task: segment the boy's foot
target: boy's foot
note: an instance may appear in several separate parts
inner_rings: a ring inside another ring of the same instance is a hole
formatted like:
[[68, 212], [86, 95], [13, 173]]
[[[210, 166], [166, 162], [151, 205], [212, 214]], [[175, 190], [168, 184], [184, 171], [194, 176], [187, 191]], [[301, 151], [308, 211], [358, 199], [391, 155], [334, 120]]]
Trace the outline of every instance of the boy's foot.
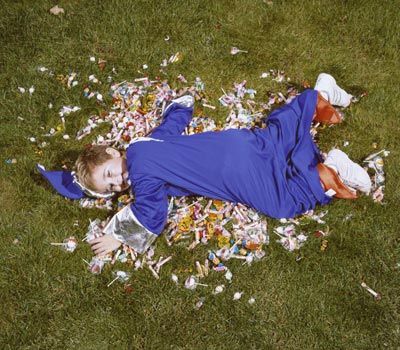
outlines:
[[335, 170], [345, 185], [353, 189], [355, 189], [365, 193], [365, 194], [369, 194], [372, 184], [369, 176], [367, 172], [358, 164], [354, 162], [342, 151], [338, 149], [333, 149], [329, 152], [324, 164], [334, 170]]
[[334, 78], [330, 74], [322, 73], [318, 76], [314, 89], [320, 92], [320, 94], [332, 104], [338, 106], [342, 107], [346, 107], [350, 105], [351, 101], [352, 95], [349, 94], [344, 90], [338, 86]]
[[184, 95], [180, 97], [172, 100], [168, 106], [165, 109], [163, 113], [163, 115], [166, 115], [167, 111], [171, 108], [172, 105], [177, 104], [181, 105], [187, 108], [189, 108], [193, 107], [194, 103], [194, 97], [190, 95]]

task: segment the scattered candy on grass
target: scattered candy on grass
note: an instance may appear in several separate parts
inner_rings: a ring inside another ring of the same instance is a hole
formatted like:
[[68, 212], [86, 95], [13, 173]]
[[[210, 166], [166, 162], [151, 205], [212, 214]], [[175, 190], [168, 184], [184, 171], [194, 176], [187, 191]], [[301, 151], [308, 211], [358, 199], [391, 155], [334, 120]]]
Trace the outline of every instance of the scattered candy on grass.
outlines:
[[[206, 285], [198, 282], [200, 278], [206, 278], [210, 271], [223, 272], [227, 281], [231, 284], [233, 276], [227, 265], [232, 260], [242, 260], [244, 264], [249, 265], [265, 256], [264, 247], [269, 244], [266, 219], [254, 210], [243, 205], [196, 197], [170, 198], [169, 217], [165, 230], [165, 236], [168, 245], [178, 244], [185, 245], [190, 251], [201, 245], [211, 245], [205, 262], [197, 261], [195, 265], [196, 275], [189, 276], [184, 284], [187, 289], [194, 289], [199, 285]], [[181, 93], [159, 78], [152, 80], [148, 77], [140, 77], [131, 82], [124, 81], [119, 83], [113, 82], [113, 75], [106, 79], [111, 82], [110, 100], [113, 104], [108, 112], [89, 116], [87, 124], [75, 134], [78, 141], [90, 135], [99, 125], [106, 124], [110, 127], [105, 134], [98, 135], [94, 143], [110, 144], [119, 149], [126, 149], [131, 141], [136, 137], [145, 136], [162, 121], [162, 113], [169, 102]], [[296, 88], [289, 85], [285, 92], [269, 93], [265, 103], [255, 101], [257, 91], [247, 86], [246, 80], [234, 84], [231, 90], [222, 90], [223, 95], [218, 99], [227, 116], [223, 125], [216, 123], [205, 115], [206, 110], [196, 113], [184, 132], [187, 135], [208, 131], [261, 127], [266, 125], [265, 114], [276, 106], [290, 102], [298, 93]], [[124, 245], [118, 251], [101, 258], [95, 257], [88, 263], [89, 269], [94, 274], [99, 274], [107, 263], [113, 264], [117, 262], [132, 264], [134, 271], [146, 267], [155, 278], [159, 278], [162, 266], [173, 258], [154, 257], [154, 250], [150, 250], [145, 256], [140, 257], [128, 246]], [[304, 232], [297, 233], [296, 227], [312, 220], [325, 225], [323, 218], [327, 212], [315, 213], [311, 210], [300, 218], [284, 220], [285, 225], [274, 229], [280, 237], [279, 242], [290, 251], [298, 249], [307, 241], [307, 236]], [[382, 158], [389, 153], [384, 150], [370, 156], [365, 160], [368, 167], [375, 171], [373, 198], [378, 201], [383, 200], [384, 178]], [[80, 204], [84, 207], [95, 207], [110, 210], [118, 210], [133, 201], [133, 195], [124, 194], [115, 199], [81, 199]], [[206, 99], [204, 83], [200, 77], [196, 77], [192, 85], [182, 90], [194, 95], [197, 105], [210, 109], [215, 109], [214, 104]], [[104, 105], [104, 92], [96, 91], [94, 87], [100, 88], [103, 84], [94, 74], [90, 74], [87, 83], [83, 83], [83, 94], [87, 98]], [[61, 125], [50, 129], [48, 137], [65, 131], [65, 116], [80, 110], [79, 106], [63, 106], [60, 111]], [[260, 74], [261, 79], [269, 78], [278, 83], [289, 83], [290, 79], [284, 71], [270, 70]], [[108, 221], [95, 220], [89, 224], [89, 231], [85, 239], [89, 241], [102, 235], [102, 229]], [[78, 85], [77, 73], [72, 72], [66, 75], [57, 74], [57, 78], [67, 89]], [[161, 63], [162, 69], [180, 60], [183, 56], [178, 52]], [[47, 67], [38, 67], [39, 72], [54, 75]], [[180, 84], [188, 84], [187, 80], [181, 73], [177, 78]], [[231, 54], [235, 55], [245, 51], [232, 46]], [[103, 70], [105, 66], [105, 60], [98, 59], [98, 69]], [[311, 129], [312, 138], [316, 136], [318, 124]], [[178, 275], [172, 274], [171, 279], [178, 285]], [[242, 296], [238, 291], [233, 300], [237, 300]], [[17, 87], [21, 93], [25, 93], [25, 88]], [[93, 56], [88, 59], [94, 63], [97, 59]], [[30, 141], [36, 144], [36, 138], [31, 136]], [[319, 230], [321, 238], [325, 236], [324, 231]], [[121, 271], [117, 279], [123, 280]], [[111, 75], [117, 73], [113, 66]], [[68, 140], [69, 136], [64, 133], [63, 138]], [[255, 298], [250, 298], [248, 303], [253, 303]], [[50, 101], [48, 108], [54, 107]], [[145, 63], [141, 68], [148, 69]], [[33, 85], [29, 93], [34, 91]]]
[[195, 305], [195, 309], [200, 309], [204, 304], [205, 298], [203, 297], [201, 298], [197, 301]]
[[233, 298], [234, 301], [241, 299], [243, 292], [235, 292]]
[[174, 274], [171, 274], [171, 280], [176, 284], [178, 284], [178, 276]]
[[223, 285], [219, 285], [215, 287], [213, 294], [219, 294], [223, 292], [225, 288], [225, 286]]
[[51, 14], [56, 15], [63, 14], [65, 12], [63, 8], [62, 8], [57, 5], [56, 5], [49, 10], [49, 11]]

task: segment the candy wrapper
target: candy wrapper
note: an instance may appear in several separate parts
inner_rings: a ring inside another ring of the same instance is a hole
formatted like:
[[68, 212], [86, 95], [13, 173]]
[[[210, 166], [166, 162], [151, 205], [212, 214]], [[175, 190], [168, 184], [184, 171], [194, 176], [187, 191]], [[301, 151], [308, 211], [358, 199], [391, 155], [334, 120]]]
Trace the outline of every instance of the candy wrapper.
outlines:
[[298, 250], [306, 242], [307, 238], [303, 233], [298, 234], [297, 235], [296, 230], [294, 225], [290, 225], [286, 226], [280, 226], [274, 229], [274, 231], [280, 238], [278, 241], [286, 250], [291, 251]]
[[383, 158], [389, 156], [390, 152], [386, 150], [382, 150], [372, 154], [367, 157], [364, 161], [368, 169], [371, 169], [374, 173], [372, 179], [372, 197], [374, 202], [383, 203], [385, 185], [385, 181], [384, 162]]
[[93, 257], [90, 263], [88, 263], [88, 267], [89, 271], [93, 274], [99, 274], [101, 273], [103, 268], [106, 263], [107, 259], [97, 257]]

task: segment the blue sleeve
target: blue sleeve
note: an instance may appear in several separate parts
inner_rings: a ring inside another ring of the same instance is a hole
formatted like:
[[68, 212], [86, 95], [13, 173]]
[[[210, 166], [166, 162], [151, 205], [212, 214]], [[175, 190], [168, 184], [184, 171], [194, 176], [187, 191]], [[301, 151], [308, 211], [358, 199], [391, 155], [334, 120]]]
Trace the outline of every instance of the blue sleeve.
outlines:
[[185, 107], [179, 104], [174, 104], [169, 107], [166, 114], [165, 114], [162, 122], [149, 136], [153, 138], [160, 139], [166, 136], [173, 136], [182, 134], [185, 128], [189, 123], [192, 118], [193, 114], [193, 108]]
[[166, 185], [162, 180], [146, 176], [135, 182], [133, 189], [135, 196], [135, 201], [131, 205], [131, 210], [139, 222], [148, 230], [157, 236], [161, 234], [167, 221], [168, 205], [168, 201]]

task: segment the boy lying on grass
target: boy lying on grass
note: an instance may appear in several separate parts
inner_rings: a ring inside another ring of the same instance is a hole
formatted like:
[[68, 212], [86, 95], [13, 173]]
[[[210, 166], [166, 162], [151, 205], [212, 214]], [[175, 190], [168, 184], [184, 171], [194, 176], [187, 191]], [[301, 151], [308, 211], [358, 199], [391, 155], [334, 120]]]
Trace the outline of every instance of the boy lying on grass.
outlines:
[[194, 100], [192, 96], [186, 95], [174, 100], [165, 110], [162, 123], [147, 136], [133, 140], [124, 154], [108, 146], [94, 145], [84, 151], [76, 162], [76, 181], [69, 183], [51, 176], [49, 172], [41, 172], [63, 196], [80, 199], [85, 193], [94, 196], [107, 196], [131, 187], [135, 200], [115, 215], [104, 230], [105, 235], [90, 241], [93, 251], [100, 256], [116, 250], [123, 242], [142, 254], [162, 232], [167, 221], [168, 196], [184, 196], [195, 195], [233, 202], [246, 204], [268, 216], [276, 218], [290, 218], [330, 202], [332, 198], [357, 199], [357, 190], [368, 194], [371, 188], [371, 181], [366, 171], [338, 149], [331, 150], [323, 163], [319, 151], [310, 134], [312, 120], [329, 124], [341, 123], [341, 116], [331, 105], [346, 107], [351, 103], [351, 95], [339, 87], [332, 76], [322, 73], [318, 78], [314, 89], [306, 90], [290, 102], [271, 113], [265, 129], [236, 129], [187, 135], [181, 135], [192, 118]]

